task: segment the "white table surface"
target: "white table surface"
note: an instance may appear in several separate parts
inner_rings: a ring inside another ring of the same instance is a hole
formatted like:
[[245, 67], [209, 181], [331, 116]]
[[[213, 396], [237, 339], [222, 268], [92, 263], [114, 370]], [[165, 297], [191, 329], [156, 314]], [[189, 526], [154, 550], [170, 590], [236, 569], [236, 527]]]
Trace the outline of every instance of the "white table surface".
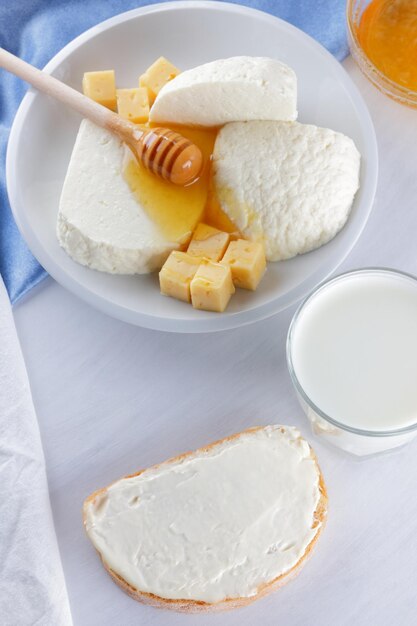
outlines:
[[[407, 625], [416, 624], [417, 596], [417, 441], [392, 454], [357, 462], [315, 441], [297, 403], [286, 368], [285, 337], [294, 308], [268, 320], [238, 330], [208, 335], [174, 335], [145, 330], [116, 321], [94, 310], [49, 279], [15, 307], [14, 314], [31, 384], [45, 452], [51, 502], [75, 626], [186, 625], [193, 624], [317, 626]], [[84, 534], [81, 518], [82, 500], [91, 492], [114, 479], [252, 425], [274, 423], [298, 425], [316, 449], [328, 487], [330, 503], [328, 523], [313, 556], [297, 579], [276, 593], [242, 610], [216, 615], [189, 616], [138, 605], [113, 584]], [[365, 232], [339, 271], [373, 265], [394, 267], [417, 274], [417, 113], [392, 102], [367, 83], [349, 58], [344, 64], [365, 97], [375, 124], [379, 146], [380, 172], [377, 201]]]

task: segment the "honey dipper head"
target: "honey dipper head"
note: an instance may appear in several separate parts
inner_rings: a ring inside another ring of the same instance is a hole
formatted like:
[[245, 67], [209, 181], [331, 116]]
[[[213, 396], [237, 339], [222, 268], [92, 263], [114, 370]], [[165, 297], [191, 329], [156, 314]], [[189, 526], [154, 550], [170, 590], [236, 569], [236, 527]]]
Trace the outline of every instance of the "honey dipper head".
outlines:
[[174, 131], [162, 128], [152, 128], [145, 132], [137, 143], [137, 154], [143, 165], [153, 173], [177, 185], [183, 186], [191, 182], [197, 178], [200, 173], [203, 163], [203, 157], [199, 148], [190, 141], [178, 133]]

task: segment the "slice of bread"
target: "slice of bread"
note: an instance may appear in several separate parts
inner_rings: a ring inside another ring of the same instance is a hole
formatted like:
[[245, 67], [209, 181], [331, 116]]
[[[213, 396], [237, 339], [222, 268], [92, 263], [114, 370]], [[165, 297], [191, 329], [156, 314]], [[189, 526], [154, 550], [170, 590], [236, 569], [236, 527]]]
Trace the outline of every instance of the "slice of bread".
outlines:
[[311, 552], [324, 525], [327, 508], [327, 495], [323, 479], [313, 451], [295, 428], [274, 425], [252, 428], [119, 480], [95, 492], [85, 500], [83, 514], [87, 534], [100, 555], [105, 567], [117, 584], [135, 599], [153, 606], [187, 612], [231, 609], [246, 605], [283, 585], [297, 573]]

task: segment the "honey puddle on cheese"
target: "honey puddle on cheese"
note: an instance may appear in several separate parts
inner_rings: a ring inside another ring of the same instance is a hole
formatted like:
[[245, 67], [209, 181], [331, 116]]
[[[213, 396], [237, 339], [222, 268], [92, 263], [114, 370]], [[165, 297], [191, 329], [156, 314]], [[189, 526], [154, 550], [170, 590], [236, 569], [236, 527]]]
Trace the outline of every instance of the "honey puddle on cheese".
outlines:
[[237, 231], [233, 224], [223, 212], [215, 198], [211, 188], [211, 158], [218, 129], [212, 129], [192, 128], [180, 126], [168, 126], [196, 144], [203, 153], [204, 161], [204, 166], [200, 177], [190, 185], [183, 187], [165, 181], [156, 176], [135, 160], [130, 152], [125, 164], [123, 175], [129, 186], [140, 204], [167, 240], [187, 244], [192, 232], [200, 220], [227, 232]]
[[292, 340], [292, 358], [294, 371], [300, 384], [313, 403], [327, 415], [345, 425], [361, 429], [383, 431], [409, 426], [417, 422], [417, 284], [413, 279], [397, 274], [372, 270], [348, 275], [322, 288], [305, 305], [301, 311], [294, 328]]

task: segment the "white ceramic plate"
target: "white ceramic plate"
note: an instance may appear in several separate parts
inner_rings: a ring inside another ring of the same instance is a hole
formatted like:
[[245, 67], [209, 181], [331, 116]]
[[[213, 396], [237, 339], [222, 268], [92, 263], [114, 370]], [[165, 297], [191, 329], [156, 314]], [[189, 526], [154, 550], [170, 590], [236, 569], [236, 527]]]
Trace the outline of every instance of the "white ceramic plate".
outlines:
[[46, 96], [30, 90], [23, 100], [13, 124], [7, 155], [7, 183], [11, 205], [18, 227], [36, 258], [58, 282], [97, 308], [119, 319], [153, 329], [181, 332], [203, 332], [229, 329], [256, 321], [282, 310], [303, 297], [338, 266], [352, 248], [364, 227], [372, 207], [377, 180], [377, 148], [372, 122], [362, 98], [340, 64], [318, 43], [291, 25], [267, 14], [240, 6], [213, 2], [172, 2], [134, 10], [112, 18], [82, 34], [57, 54], [46, 66], [45, 70], [79, 90], [84, 71], [114, 68], [119, 86], [134, 85], [140, 72], [162, 54], [184, 69], [215, 59], [237, 55], [269, 56], [283, 61], [296, 70], [299, 90], [298, 104], [300, 121], [328, 127], [346, 134], [353, 138], [362, 156], [361, 183], [348, 223], [335, 239], [320, 249], [284, 262], [269, 264], [267, 275], [256, 293], [238, 290], [224, 314], [195, 311], [190, 305], [159, 295], [157, 276], [115, 276], [90, 270], [72, 261], [60, 247], [55, 235], [55, 225], [61, 188], [80, 120], [78, 116]]

